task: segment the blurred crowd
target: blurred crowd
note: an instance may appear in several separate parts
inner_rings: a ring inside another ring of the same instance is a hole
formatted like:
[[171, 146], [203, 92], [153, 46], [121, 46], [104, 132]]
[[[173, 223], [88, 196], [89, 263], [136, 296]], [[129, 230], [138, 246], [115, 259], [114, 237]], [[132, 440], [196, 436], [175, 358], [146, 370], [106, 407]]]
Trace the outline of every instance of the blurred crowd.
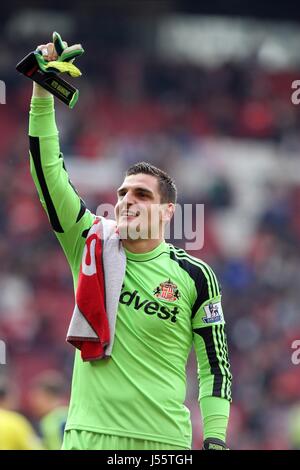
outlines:
[[[80, 100], [73, 112], [59, 105], [57, 115], [62, 150], [70, 162], [73, 157], [105, 161], [112, 155], [119, 155], [121, 169], [136, 161], [147, 160], [172, 172], [173, 161], [184, 160], [195, 140], [224, 137], [273, 142], [287, 152], [299, 148], [300, 108], [291, 104], [291, 81], [296, 78], [296, 71], [270, 72], [262, 70], [253, 58], [244, 63], [223, 65], [213, 68], [206, 68], [184, 63], [169, 63], [128, 53], [100, 57], [88, 52], [80, 64], [84, 76], [79, 84]], [[255, 229], [251, 243], [244, 254], [235, 256], [225, 251], [214, 231], [214, 218], [224, 210], [230, 211], [234, 204], [234, 191], [230, 183], [217, 178], [205, 191], [199, 191], [202, 201], [181, 190], [180, 202], [205, 202], [205, 230], [207, 234], [204, 247], [197, 255], [212, 265], [221, 281], [233, 377], [233, 401], [228, 438], [229, 447], [240, 449], [267, 449], [300, 448], [300, 431], [299, 366], [292, 363], [292, 342], [300, 337], [300, 226], [299, 222], [300, 188], [297, 184], [272, 188], [272, 197], [267, 205], [256, 209]], [[30, 82], [16, 75], [7, 82], [7, 105], [0, 105], [0, 260], [0, 337], [7, 345], [7, 366], [8, 378], [17, 392], [18, 402], [16, 408], [28, 417], [36, 430], [40, 432], [32, 403], [32, 379], [45, 370], [58, 370], [70, 382], [74, 351], [65, 342], [67, 327], [73, 307], [73, 287], [69, 268], [41, 207], [29, 173], [27, 132], [28, 112], [31, 88]], [[202, 432], [197, 400], [196, 364], [193, 354], [189, 360], [187, 404], [192, 411], [194, 435], [194, 448], [200, 448]], [[99, 191], [83, 197], [93, 211], [101, 201], [115, 203], [115, 189], [102, 191], [99, 173]], [[192, 161], [187, 160], [186, 173], [193, 172]]]

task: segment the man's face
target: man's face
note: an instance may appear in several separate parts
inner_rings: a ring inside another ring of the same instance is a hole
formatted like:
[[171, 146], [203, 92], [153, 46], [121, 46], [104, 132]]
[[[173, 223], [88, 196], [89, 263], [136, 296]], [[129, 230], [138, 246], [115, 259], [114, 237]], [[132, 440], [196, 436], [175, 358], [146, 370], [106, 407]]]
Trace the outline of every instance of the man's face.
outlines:
[[119, 232], [121, 238], [126, 238], [131, 240], [144, 239], [156, 239], [162, 236], [162, 231], [163, 221], [168, 219], [169, 213], [173, 211], [174, 204], [161, 204], [161, 199], [158, 186], [158, 180], [155, 176], [140, 173], [140, 174], [127, 176], [117, 192], [118, 197], [118, 201], [115, 207], [115, 215]]

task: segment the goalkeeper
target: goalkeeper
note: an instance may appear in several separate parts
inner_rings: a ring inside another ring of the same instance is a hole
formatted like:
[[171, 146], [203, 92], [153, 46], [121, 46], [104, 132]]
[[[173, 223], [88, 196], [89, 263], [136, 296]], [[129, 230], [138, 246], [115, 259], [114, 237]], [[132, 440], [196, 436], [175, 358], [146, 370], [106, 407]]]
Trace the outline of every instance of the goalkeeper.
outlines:
[[[139, 227], [140, 238], [123, 237], [122, 242], [126, 255], [126, 272], [119, 303], [113, 351], [110, 359], [84, 363], [76, 350], [70, 406], [64, 436], [63, 449], [156, 450], [191, 449], [191, 423], [189, 411], [184, 405], [186, 390], [185, 366], [193, 344], [197, 356], [200, 390], [199, 399], [204, 431], [204, 449], [226, 449], [226, 435], [231, 399], [231, 376], [219, 285], [213, 270], [202, 261], [164, 241], [164, 230], [174, 214], [177, 191], [173, 180], [163, 171], [147, 163], [137, 163], [128, 169], [124, 180], [117, 191], [116, 220], [120, 233], [128, 233], [134, 224]], [[70, 265], [76, 290], [86, 236], [95, 219], [75, 190], [69, 179], [60, 150], [54, 110], [53, 96], [34, 83], [29, 128], [31, 173], [42, 204]], [[38, 47], [46, 61], [54, 61], [59, 57], [52, 42]], [[145, 234], [155, 233], [157, 228], [159, 237], [145, 239]]]

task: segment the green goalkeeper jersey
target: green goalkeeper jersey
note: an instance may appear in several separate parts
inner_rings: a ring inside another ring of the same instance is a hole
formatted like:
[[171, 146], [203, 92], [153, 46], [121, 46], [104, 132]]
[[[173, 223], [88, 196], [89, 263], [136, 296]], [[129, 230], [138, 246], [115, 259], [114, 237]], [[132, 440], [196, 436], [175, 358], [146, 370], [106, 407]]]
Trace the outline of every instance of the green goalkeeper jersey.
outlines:
[[[191, 423], [188, 409], [184, 405], [186, 390], [186, 363], [193, 344], [197, 355], [200, 389], [199, 400], [213, 399], [219, 414], [228, 417], [231, 398], [231, 377], [219, 286], [215, 274], [207, 264], [170, 244], [163, 242], [149, 253], [136, 254], [126, 251], [126, 271], [118, 308], [114, 345], [111, 358], [92, 362], [83, 362], [80, 353], [76, 351], [70, 404], [66, 430], [75, 429], [161, 442], [191, 448]], [[30, 156], [31, 172], [38, 191], [40, 200], [47, 213], [53, 229], [65, 253], [71, 269], [76, 290], [83, 249], [87, 234], [95, 217], [85, 206], [69, 179], [60, 150], [54, 114], [53, 97], [47, 98], [33, 98], [30, 115]]]

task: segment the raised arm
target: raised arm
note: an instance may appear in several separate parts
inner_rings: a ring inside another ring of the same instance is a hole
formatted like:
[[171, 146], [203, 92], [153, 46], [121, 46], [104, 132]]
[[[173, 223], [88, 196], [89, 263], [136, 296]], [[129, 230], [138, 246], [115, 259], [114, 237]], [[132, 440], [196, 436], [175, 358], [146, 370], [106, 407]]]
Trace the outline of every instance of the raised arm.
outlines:
[[58, 132], [55, 121], [54, 100], [52, 95], [34, 83], [30, 110], [29, 127], [30, 157], [30, 167], [32, 176], [38, 192], [41, 203], [47, 214], [52, 227], [65, 252], [71, 268], [79, 267], [82, 251], [87, 231], [92, 224], [95, 216], [89, 211], [71, 183], [64, 163], [63, 156], [60, 150]]

